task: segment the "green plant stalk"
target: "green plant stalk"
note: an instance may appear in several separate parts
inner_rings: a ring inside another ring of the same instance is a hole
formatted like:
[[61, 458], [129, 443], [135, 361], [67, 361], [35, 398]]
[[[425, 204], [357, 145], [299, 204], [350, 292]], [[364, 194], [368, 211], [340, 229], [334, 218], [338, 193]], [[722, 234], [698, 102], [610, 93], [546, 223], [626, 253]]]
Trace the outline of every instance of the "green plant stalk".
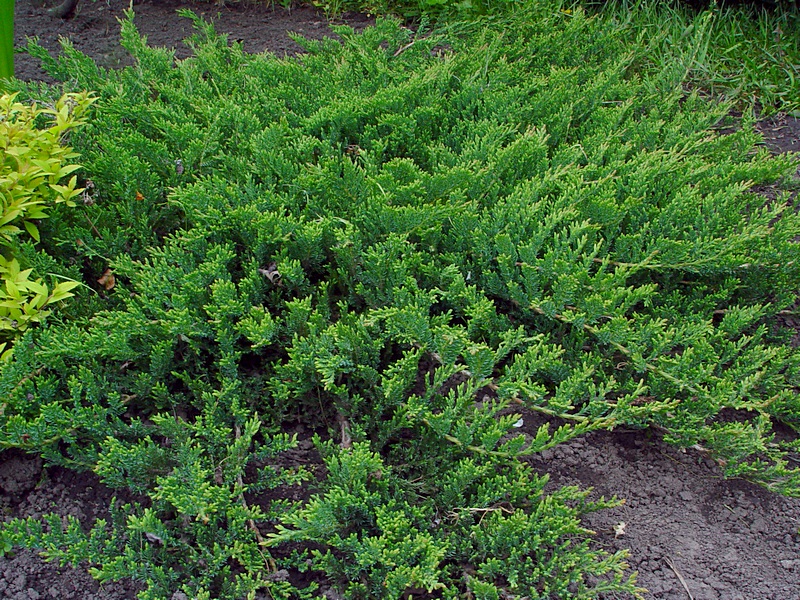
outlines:
[[14, 0], [0, 0], [0, 79], [13, 77], [14, 73], [13, 43], [14, 39], [14, 30], [13, 26], [14, 14]]

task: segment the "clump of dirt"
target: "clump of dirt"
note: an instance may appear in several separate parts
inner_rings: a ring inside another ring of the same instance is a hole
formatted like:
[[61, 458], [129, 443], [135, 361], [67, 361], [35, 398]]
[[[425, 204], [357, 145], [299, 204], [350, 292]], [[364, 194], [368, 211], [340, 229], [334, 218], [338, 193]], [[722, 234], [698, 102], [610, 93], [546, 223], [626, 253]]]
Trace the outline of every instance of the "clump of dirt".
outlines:
[[[649, 431], [616, 431], [611, 433], [595, 432], [533, 457], [532, 464], [540, 473], [550, 473], [552, 486], [575, 485], [595, 488], [594, 497], [615, 495], [626, 500], [620, 507], [587, 516], [586, 526], [597, 532], [596, 543], [610, 551], [626, 548], [631, 550], [630, 565], [639, 572], [639, 583], [648, 589], [648, 600], [800, 600], [800, 500], [783, 497], [747, 482], [723, 479], [717, 463], [695, 450], [671, 447]], [[163, 0], [134, 4], [135, 22], [151, 45], [175, 47], [178, 59], [188, 56], [189, 50], [181, 41], [192, 33], [190, 20], [176, 16], [175, 10], [185, 6], [214, 21], [217, 28], [250, 52], [269, 51], [281, 56], [296, 54], [302, 49], [286, 35], [290, 30], [315, 39], [333, 35], [325, 16], [310, 8], [281, 9], [243, 3], [226, 6]], [[88, 525], [105, 515], [113, 492], [99, 483], [96, 477], [55, 468], [43, 470], [38, 458], [7, 452], [0, 455], [0, 501], [7, 517], [38, 516], [50, 512], [75, 516]], [[57, 52], [59, 36], [69, 37], [76, 47], [107, 67], [122, 65], [128, 60], [120, 47], [118, 21], [130, 3], [126, 0], [81, 0], [74, 17], [64, 21], [51, 18], [35, 0], [16, 1], [16, 44], [24, 47], [26, 36], [37, 36], [44, 47]], [[132, 581], [99, 586], [85, 571], [46, 563], [33, 552], [21, 551], [0, 559], [0, 597], [15, 600], [60, 599], [103, 600], [133, 600], [138, 589]], [[800, 119], [779, 114], [758, 124], [768, 147], [775, 153], [800, 150]], [[47, 80], [36, 61], [23, 53], [16, 58], [17, 76], [23, 79]], [[345, 15], [344, 21], [358, 30], [373, 22], [365, 15]], [[298, 455], [313, 455], [309, 440], [304, 440]], [[531, 415], [524, 416], [528, 425], [535, 420]]]
[[40, 458], [33, 456], [29, 456], [15, 450], [6, 452], [3, 460], [0, 464], [0, 492], [13, 501], [18, 502], [34, 489], [42, 474], [42, 462]]

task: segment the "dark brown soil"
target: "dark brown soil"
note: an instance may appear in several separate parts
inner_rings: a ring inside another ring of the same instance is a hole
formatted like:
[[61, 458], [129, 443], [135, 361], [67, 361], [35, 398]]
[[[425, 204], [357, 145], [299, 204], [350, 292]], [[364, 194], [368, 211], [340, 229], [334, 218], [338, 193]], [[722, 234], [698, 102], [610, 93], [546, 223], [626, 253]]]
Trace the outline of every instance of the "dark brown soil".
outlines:
[[[631, 567], [639, 571], [639, 583], [648, 589], [647, 599], [682, 600], [800, 600], [800, 500], [782, 497], [743, 481], [723, 479], [716, 463], [692, 449], [683, 450], [666, 444], [647, 431], [620, 431], [590, 434], [537, 456], [533, 463], [537, 471], [551, 473], [551, 486], [574, 484], [595, 489], [597, 495], [624, 497], [623, 506], [590, 515], [585, 524], [597, 533], [597, 543], [611, 551], [629, 547]], [[75, 516], [88, 523], [103, 515], [113, 494], [90, 475], [43, 468], [37, 459], [4, 452], [0, 457], [0, 502], [7, 516], [39, 515], [52, 511]], [[24, 45], [25, 36], [38, 36], [45, 47], [58, 50], [58, 36], [68, 36], [77, 47], [107, 67], [125, 63], [125, 56], [118, 46], [118, 19], [129, 3], [121, 0], [82, 0], [73, 18], [63, 21], [48, 16], [42, 7], [30, 0], [17, 0], [17, 44]], [[137, 587], [129, 582], [100, 586], [84, 571], [46, 563], [34, 553], [25, 551], [0, 559], [0, 597], [14, 600], [59, 599], [94, 600], [134, 599]], [[325, 16], [307, 7], [288, 11], [249, 5], [220, 6], [196, 3], [189, 7], [216, 20], [217, 29], [242, 42], [248, 52], [270, 51], [284, 56], [301, 50], [286, 34], [290, 30], [315, 39], [331, 34]], [[174, 14], [184, 4], [171, 0], [134, 5], [137, 25], [153, 45], [176, 47], [180, 58], [189, 53], [180, 41], [191, 32], [190, 22]], [[800, 151], [800, 119], [779, 115], [759, 124], [767, 145], [773, 152]], [[41, 79], [45, 77], [32, 57], [17, 56], [17, 75], [24, 79]], [[364, 15], [346, 15], [344, 21], [359, 29], [371, 22]]]
[[623, 506], [589, 515], [585, 525], [597, 533], [599, 545], [610, 551], [630, 549], [630, 566], [639, 571], [639, 583], [649, 590], [647, 598], [677, 600], [794, 600], [800, 599], [800, 501], [783, 497], [744, 481], [723, 479], [715, 462], [696, 451], [676, 448], [642, 431], [618, 431], [611, 433], [597, 432], [545, 452], [534, 462], [540, 471], [551, 473], [552, 486], [575, 485], [594, 488], [598, 496], [625, 498]]
[[763, 119], [758, 125], [759, 131], [763, 134], [765, 143], [770, 150], [775, 153], [800, 152], [800, 119], [782, 113], [771, 117]]
[[[151, 46], [175, 47], [177, 59], [189, 56], [189, 49], [181, 41], [193, 33], [191, 21], [176, 14], [178, 8], [190, 8], [198, 14], [214, 21], [218, 32], [228, 34], [229, 41], [241, 41], [245, 51], [254, 53], [268, 51], [280, 56], [297, 54], [302, 49], [286, 33], [294, 32], [313, 39], [333, 36], [324, 15], [313, 8], [299, 7], [288, 10], [243, 2], [228, 5], [174, 0], [159, 0], [141, 3], [137, 0], [133, 4], [136, 25]], [[125, 64], [128, 56], [119, 44], [119, 20], [130, 5], [127, 0], [80, 0], [74, 15], [70, 19], [62, 20], [49, 16], [38, 0], [16, 0], [15, 44], [24, 47], [27, 37], [38, 37], [40, 44], [49, 50], [58, 52], [60, 36], [69, 38], [77, 49], [93, 57], [103, 67], [113, 67]], [[15, 67], [16, 76], [21, 79], [47, 79], [37, 60], [24, 54], [16, 56]], [[334, 23], [346, 23], [359, 31], [374, 21], [366, 15], [346, 13]]]

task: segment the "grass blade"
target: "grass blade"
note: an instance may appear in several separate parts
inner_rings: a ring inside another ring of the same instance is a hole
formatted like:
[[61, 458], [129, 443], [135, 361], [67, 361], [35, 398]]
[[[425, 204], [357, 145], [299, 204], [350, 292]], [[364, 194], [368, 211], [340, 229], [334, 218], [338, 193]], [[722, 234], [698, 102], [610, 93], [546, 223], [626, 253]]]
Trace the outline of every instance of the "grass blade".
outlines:
[[13, 77], [14, 73], [13, 45], [14, 39], [14, 30], [13, 26], [14, 14], [14, 0], [0, 0], [0, 79]]

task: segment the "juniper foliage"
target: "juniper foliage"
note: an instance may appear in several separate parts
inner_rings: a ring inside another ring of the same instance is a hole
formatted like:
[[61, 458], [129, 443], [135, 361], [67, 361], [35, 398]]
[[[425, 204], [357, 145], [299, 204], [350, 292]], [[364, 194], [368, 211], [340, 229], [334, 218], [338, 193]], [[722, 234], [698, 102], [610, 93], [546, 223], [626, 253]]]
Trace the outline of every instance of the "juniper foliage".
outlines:
[[[587, 431], [619, 425], [654, 428], [682, 446], [699, 445], [718, 459], [728, 476], [747, 477], [785, 494], [800, 495], [800, 472], [788, 462], [796, 448], [798, 361], [779, 330], [775, 316], [793, 303], [800, 277], [797, 243], [800, 221], [783, 196], [769, 203], [753, 189], [786, 180], [797, 166], [794, 157], [769, 157], [747, 115], [736, 132], [722, 134], [728, 109], [684, 90], [673, 72], [642, 70], [628, 39], [580, 12], [566, 14], [539, 4], [527, 19], [488, 22], [437, 33], [412, 32], [387, 19], [360, 34], [338, 27], [342, 41], [302, 41], [308, 53], [297, 59], [247, 55], [197, 17], [192, 58], [177, 62], [171, 51], [147, 47], [129, 19], [122, 23], [123, 43], [135, 58], [135, 66], [107, 73], [67, 44], [58, 60], [29, 47], [67, 87], [97, 90], [97, 114], [72, 140], [96, 188], [82, 215], [57, 209], [41, 227], [43, 244], [54, 261], [79, 264], [91, 282], [111, 266], [116, 284], [87, 305], [94, 313], [27, 333], [0, 374], [0, 391], [8, 402], [0, 418], [0, 447], [40, 452], [49, 463], [93, 471], [108, 485], [143, 497], [137, 505], [113, 507], [111, 522], [97, 522], [87, 536], [76, 523], [13, 521], [1, 530], [5, 542], [38, 547], [62, 561], [90, 561], [101, 580], [129, 576], [146, 584], [140, 598], [167, 598], [178, 589], [196, 598], [315, 597], [318, 582], [335, 585], [350, 598], [395, 598], [420, 590], [439, 598], [592, 598], [606, 591], [638, 593], [620, 555], [593, 550], [579, 516], [614, 503], [569, 487], [545, 494], [546, 477], [533, 473], [524, 458]], [[281, 432], [297, 421], [323, 435], [315, 442], [325, 469], [298, 468], [285, 459], [296, 441]], [[315, 472], [319, 480], [310, 499], [296, 500], [293, 486]], [[315, 583], [300, 589], [302, 571]]]

